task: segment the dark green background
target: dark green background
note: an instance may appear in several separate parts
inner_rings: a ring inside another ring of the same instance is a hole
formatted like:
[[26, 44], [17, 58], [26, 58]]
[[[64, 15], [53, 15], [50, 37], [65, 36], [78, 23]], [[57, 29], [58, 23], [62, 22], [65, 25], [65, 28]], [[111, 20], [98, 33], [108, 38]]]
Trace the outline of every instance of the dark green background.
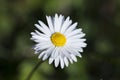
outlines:
[[75, 22], [79, 22], [78, 27], [82, 27], [87, 39], [86, 43], [89, 45], [85, 48], [83, 53], [81, 53], [83, 57], [82, 58], [78, 58], [78, 62], [73, 64], [66, 68], [62, 69], [58, 68], [54, 68], [54, 66], [48, 64], [48, 61], [45, 61], [38, 69], [33, 76], [31, 80], [120, 80], [120, 0], [0, 0], [0, 80], [25, 80], [25, 79], [31, 70], [40, 60], [38, 59], [38, 55], [35, 55], [33, 50], [31, 49], [34, 44], [30, 39], [31, 35], [29, 33], [35, 30], [34, 24], [39, 20], [46, 22], [45, 16], [47, 15], [54, 16], [55, 13], [62, 14], [66, 17], [70, 16], [74, 23]]

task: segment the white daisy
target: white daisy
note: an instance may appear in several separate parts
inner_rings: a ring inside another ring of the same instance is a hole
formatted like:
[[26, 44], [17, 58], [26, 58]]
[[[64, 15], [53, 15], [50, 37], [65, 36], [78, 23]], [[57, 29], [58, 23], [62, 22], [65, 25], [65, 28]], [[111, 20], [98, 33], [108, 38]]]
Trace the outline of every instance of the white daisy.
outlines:
[[77, 62], [77, 58], [75, 57], [81, 57], [80, 51], [81, 52], [83, 52], [83, 47], [86, 47], [87, 44], [83, 41], [86, 41], [86, 39], [82, 38], [86, 35], [82, 32], [82, 30], [81, 28], [77, 29], [76, 30], [77, 22], [73, 24], [72, 25], [72, 20], [70, 20], [70, 17], [67, 17], [65, 20], [63, 15], [59, 15], [59, 17], [56, 13], [55, 16], [56, 17], [51, 18], [50, 16], [46, 16], [48, 25], [44, 24], [43, 22], [39, 20], [38, 23], [40, 24], [35, 24], [35, 28], [36, 27], [39, 29], [34, 31], [36, 32], [31, 32], [32, 38], [30, 39], [37, 43], [36, 44], [34, 47], [35, 53], [40, 53], [38, 57], [38, 58], [42, 58], [43, 61], [49, 58], [49, 64], [53, 63], [54, 62], [55, 67], [58, 67], [60, 65], [61, 68], [64, 68], [64, 66], [68, 66], [69, 64], [70, 63]]

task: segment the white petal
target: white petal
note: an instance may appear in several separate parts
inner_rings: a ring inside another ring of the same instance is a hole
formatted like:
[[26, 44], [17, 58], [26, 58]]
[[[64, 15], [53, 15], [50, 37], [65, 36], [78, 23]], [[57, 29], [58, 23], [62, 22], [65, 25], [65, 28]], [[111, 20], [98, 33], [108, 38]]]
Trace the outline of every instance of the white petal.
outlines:
[[60, 28], [60, 26], [59, 19], [57, 14], [55, 14], [54, 25], [55, 32], [59, 32]]
[[40, 38], [44, 39], [47, 39], [47, 37], [43, 37], [34, 32], [31, 32], [32, 37], [31, 40], [33, 40], [33, 41], [37, 39], [42, 39]]
[[64, 16], [60, 15], [59, 18], [60, 27], [61, 27], [64, 19]]
[[60, 53], [56, 50], [54, 54], [54, 58], [53, 56], [54, 60], [59, 54]]
[[73, 63], [73, 61], [70, 57], [69, 60], [71, 63], [72, 65]]
[[55, 47], [53, 46], [52, 46], [46, 50], [47, 55], [50, 56]]
[[42, 59], [43, 61], [47, 59], [49, 56], [46, 54], [45, 54]]
[[60, 59], [59, 61], [59, 55], [55, 60], [55, 67], [58, 67], [59, 63]]
[[44, 55], [42, 60], [44, 61], [45, 60], [49, 57], [54, 48], [55, 47], [51, 47], [49, 48], [45, 51], [45, 55]]
[[71, 25], [72, 21], [68, 19], [70, 19], [70, 17], [67, 17], [67, 18], [64, 22], [61, 28], [61, 33], [64, 33], [67, 28]]
[[66, 48], [67, 47], [65, 47], [61, 49], [61, 54], [65, 55], [67, 58], [70, 58], [70, 55]]
[[82, 55], [81, 54], [77, 55], [81, 58], [82, 58]]
[[69, 45], [67, 47], [66, 45], [66, 49], [70, 52], [69, 53], [76, 55], [74, 56], [81, 56], [78, 50], [80, 49], [75, 48], [70, 45]]
[[51, 57], [54, 58], [56, 58], [54, 56], [57, 48], [56, 46], [52, 52]]
[[41, 45], [40, 48], [42, 50], [49, 48], [53, 45], [49, 44], [47, 45]]
[[80, 43], [84, 43], [85, 39], [74, 39], [70, 38], [72, 39], [67, 39], [67, 44], [78, 45], [80, 45]]
[[40, 52], [40, 55], [37, 57], [39, 58], [43, 57], [45, 54], [44, 50], [41, 54]]
[[[78, 34], [71, 37], [68, 37], [68, 39], [79, 39], [85, 36], [85, 34]], [[81, 41], [85, 41], [87, 39], [81, 39]]]
[[[64, 48], [61, 49], [61, 53], [63, 56], [62, 57], [64, 61], [64, 57], [65, 57], [69, 59], [71, 58], [69, 52]], [[67, 65], [67, 60], [66, 63]]]
[[77, 22], [75, 23], [68, 28], [64, 34], [66, 35], [73, 31], [76, 27], [77, 26]]
[[39, 23], [48, 33], [49, 34], [51, 35], [50, 29], [49, 29], [47, 25], [46, 25], [41, 21], [40, 20], [38, 21]]
[[43, 44], [52, 44], [50, 39], [48, 38], [44, 38], [40, 36], [32, 36], [31, 40], [33, 40], [35, 42]]
[[40, 31], [49, 36], [51, 35], [44, 29], [44, 28], [37, 24], [34, 25], [40, 30]]
[[84, 37], [85, 35], [83, 32], [81, 35], [80, 33], [80, 38]]
[[76, 32], [72, 33], [71, 31], [71, 33], [67, 35], [67, 38], [71, 39], [70, 38], [74, 39], [77, 38], [81, 38], [85, 36], [85, 34], [84, 33]]
[[29, 33], [33, 36], [38, 35], [34, 32]]
[[88, 45], [85, 43], [81, 42], [77, 43], [79, 42], [74, 42], [73, 46], [80, 47], [86, 47]]
[[61, 26], [64, 27], [62, 33], [65, 33], [66, 31], [70, 26], [72, 22], [72, 20], [70, 20], [65, 26]]
[[64, 62], [62, 58], [60, 56], [60, 65], [63, 70], [64, 67]]
[[76, 62], [77, 62], [77, 57], [76, 59], [75, 55], [71, 54], [71, 58]]
[[49, 28], [50, 28], [51, 33], [54, 33], [54, 29], [52, 20], [50, 16], [48, 17], [46, 16]]
[[[74, 54], [76, 56], [80, 56], [80, 54], [75, 48], [71, 50], [72, 54]], [[75, 49], [75, 50], [74, 51], [74, 49]]]
[[88, 45], [85, 43], [84, 42], [82, 47], [86, 47]]
[[35, 54], [38, 54], [39, 52], [40, 51], [35, 51], [34, 55]]
[[40, 41], [39, 46], [42, 46], [40, 47], [45, 46], [51, 46], [52, 45], [51, 41], [47, 40], [49, 41]]
[[65, 57], [64, 56], [64, 61], [66, 66], [68, 67], [69, 63], [67, 58]]
[[83, 49], [81, 48], [78, 49], [80, 50], [78, 51], [83, 52]]
[[71, 32], [71, 33], [66, 35], [67, 39], [69, 37], [75, 36], [73, 35], [80, 34], [81, 33], [81, 29], [77, 29]]
[[54, 24], [55, 32], [60, 32], [64, 18], [61, 14], [59, 17], [56, 13], [55, 18]]
[[44, 38], [48, 38], [50, 37], [44, 34], [39, 32], [40, 31], [35, 30], [36, 34], [41, 37]]
[[49, 64], [51, 64], [54, 60], [54, 59], [50, 57], [49, 60]]
[[36, 24], [33, 25], [41, 31], [44, 32], [44, 30], [40, 25]]

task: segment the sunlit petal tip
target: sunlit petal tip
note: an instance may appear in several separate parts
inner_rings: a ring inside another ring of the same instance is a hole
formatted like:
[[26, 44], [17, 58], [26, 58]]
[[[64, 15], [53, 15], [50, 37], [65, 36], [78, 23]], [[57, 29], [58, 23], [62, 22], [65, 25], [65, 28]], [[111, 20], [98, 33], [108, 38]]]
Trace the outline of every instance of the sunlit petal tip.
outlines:
[[56, 58], [55, 61], [55, 67], [58, 67], [59, 63], [59, 58]]
[[55, 16], [58, 16], [57, 12], [56, 14], [55, 12]]
[[64, 61], [67, 68], [69, 64], [69, 63], [67, 58], [65, 56]]
[[75, 22], [73, 25], [77, 26], [78, 24], [78, 22]]
[[34, 54], [38, 54], [40, 52], [36, 51], [35, 52]]
[[45, 54], [42, 59], [43, 61], [47, 59], [49, 57], [47, 56], [49, 55]]
[[82, 55], [81, 54], [77, 55], [81, 58], [82, 58]]
[[49, 64], [53, 64], [51, 63], [55, 60], [53, 58], [49, 58]]
[[75, 55], [71, 54], [71, 59], [72, 57], [73, 61], [77, 62], [77, 57], [76, 59]]
[[62, 59], [60, 55], [59, 59], [60, 61], [60, 66], [62, 70], [64, 68], [64, 64], [63, 57]]
[[36, 27], [40, 27], [40, 25], [36, 24], [33, 25]]
[[40, 53], [38, 57], [39, 59], [43, 57], [45, 53], [43, 52], [41, 53]]

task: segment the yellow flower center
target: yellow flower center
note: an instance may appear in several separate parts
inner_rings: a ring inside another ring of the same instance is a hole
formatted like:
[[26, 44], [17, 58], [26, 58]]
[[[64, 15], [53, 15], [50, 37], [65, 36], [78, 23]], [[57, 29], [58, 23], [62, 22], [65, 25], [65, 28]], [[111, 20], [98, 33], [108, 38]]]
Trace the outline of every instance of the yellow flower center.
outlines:
[[56, 33], [52, 34], [51, 39], [52, 43], [56, 46], [64, 46], [66, 42], [66, 37], [62, 34], [58, 32], [54, 32]]

